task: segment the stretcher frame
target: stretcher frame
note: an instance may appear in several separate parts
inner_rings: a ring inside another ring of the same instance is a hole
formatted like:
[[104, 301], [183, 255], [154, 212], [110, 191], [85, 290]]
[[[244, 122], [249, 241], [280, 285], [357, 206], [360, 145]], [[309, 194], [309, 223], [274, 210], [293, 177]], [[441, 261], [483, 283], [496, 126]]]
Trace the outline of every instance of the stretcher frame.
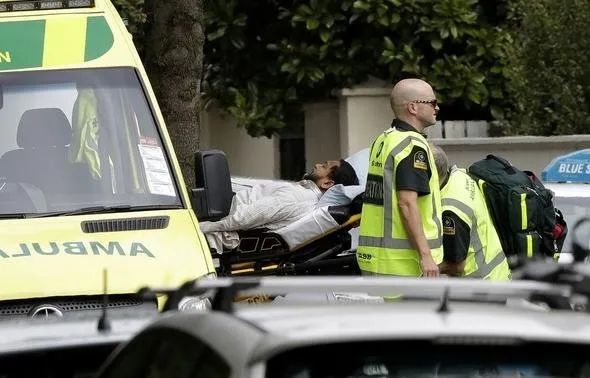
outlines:
[[[290, 248], [280, 235], [264, 229], [258, 229], [240, 232], [240, 246], [233, 250], [225, 251], [220, 254], [213, 251], [213, 258], [219, 262], [217, 269], [218, 276], [272, 276], [295, 275], [361, 275], [356, 260], [356, 251], [351, 249], [351, 236], [349, 231], [360, 224], [360, 213], [350, 215], [344, 222], [322, 234], [294, 247]], [[251, 243], [249, 246], [244, 246], [244, 242]]]

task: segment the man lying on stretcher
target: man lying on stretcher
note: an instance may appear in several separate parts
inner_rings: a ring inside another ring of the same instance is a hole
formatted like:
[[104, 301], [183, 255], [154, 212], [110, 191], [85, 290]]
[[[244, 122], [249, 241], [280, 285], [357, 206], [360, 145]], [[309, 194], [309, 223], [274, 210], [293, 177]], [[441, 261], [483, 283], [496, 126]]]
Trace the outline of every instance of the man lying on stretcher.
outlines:
[[290, 224], [300, 219], [313, 210], [323, 194], [334, 185], [341, 184], [345, 186], [358, 185], [359, 181], [354, 169], [349, 163], [342, 159], [315, 164], [312, 170], [304, 175], [303, 179], [297, 182], [281, 181], [274, 181], [257, 184], [251, 188], [245, 189], [237, 192], [233, 199], [229, 215], [219, 221], [211, 222], [200, 222], [201, 229], [205, 234], [212, 248], [222, 253], [223, 246], [227, 249], [234, 249], [239, 243], [239, 238], [236, 231], [260, 228], [275, 230]]

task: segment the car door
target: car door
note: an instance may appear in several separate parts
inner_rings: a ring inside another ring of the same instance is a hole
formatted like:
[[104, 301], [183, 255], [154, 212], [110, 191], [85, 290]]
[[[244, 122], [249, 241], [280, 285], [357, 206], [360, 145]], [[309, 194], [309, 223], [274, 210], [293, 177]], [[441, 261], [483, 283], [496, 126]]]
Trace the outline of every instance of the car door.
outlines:
[[231, 368], [227, 361], [206, 344], [192, 335], [176, 329], [164, 328], [150, 329], [139, 335], [125, 347], [115, 352], [105, 364], [98, 377], [103, 378], [201, 378], [205, 377], [224, 378], [230, 378]]

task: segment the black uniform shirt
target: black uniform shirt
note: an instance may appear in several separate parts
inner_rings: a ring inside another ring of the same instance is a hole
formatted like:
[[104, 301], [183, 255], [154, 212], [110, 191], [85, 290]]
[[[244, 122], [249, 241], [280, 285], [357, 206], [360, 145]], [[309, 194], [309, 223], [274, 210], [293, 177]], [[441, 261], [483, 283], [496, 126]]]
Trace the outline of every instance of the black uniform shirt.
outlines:
[[466, 260], [470, 242], [470, 226], [454, 213], [448, 210], [442, 212], [443, 232], [443, 238], [444, 260], [453, 263], [458, 263]]
[[[416, 191], [419, 196], [425, 195], [430, 193], [429, 181], [432, 173], [428, 158], [427, 152], [421, 147], [415, 146], [409, 155], [398, 164], [395, 174], [395, 184], [396, 190], [409, 190]], [[392, 124], [398, 131], [411, 131], [418, 132], [414, 127], [403, 121], [395, 119]], [[427, 135], [420, 133], [425, 137]]]

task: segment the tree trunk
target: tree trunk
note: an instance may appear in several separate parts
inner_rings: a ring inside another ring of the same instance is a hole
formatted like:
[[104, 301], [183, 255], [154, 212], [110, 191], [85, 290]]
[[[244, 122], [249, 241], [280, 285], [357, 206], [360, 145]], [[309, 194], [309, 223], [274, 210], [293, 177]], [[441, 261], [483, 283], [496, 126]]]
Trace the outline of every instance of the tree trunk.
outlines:
[[203, 27], [203, 0], [147, 0], [146, 9], [150, 22], [144, 41], [144, 64], [161, 108], [186, 184], [190, 187], [194, 186], [194, 154], [199, 148], [199, 118], [198, 105], [200, 98], [204, 38]]

